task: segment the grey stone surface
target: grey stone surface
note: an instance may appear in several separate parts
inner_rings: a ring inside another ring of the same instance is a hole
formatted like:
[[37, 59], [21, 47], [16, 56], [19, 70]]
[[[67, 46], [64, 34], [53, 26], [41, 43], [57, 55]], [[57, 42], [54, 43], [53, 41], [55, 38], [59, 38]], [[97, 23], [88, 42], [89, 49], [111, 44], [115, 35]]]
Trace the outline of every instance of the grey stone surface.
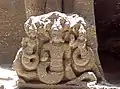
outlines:
[[61, 13], [62, 9], [62, 0], [46, 0], [46, 2], [45, 13], [51, 12], [54, 11], [60, 11]]
[[11, 63], [12, 63], [13, 60], [16, 52], [17, 52], [18, 47], [19, 49], [19, 44], [22, 36], [24, 35], [23, 24], [25, 20], [24, 6], [23, 1], [24, 0], [11, 0], [13, 1], [5, 0], [0, 0], [0, 64]]
[[27, 18], [31, 17], [30, 16], [42, 14], [45, 12], [45, 6], [46, 0], [24, 0], [25, 9], [26, 15]]
[[69, 0], [69, 3], [67, 0], [63, 0], [63, 12], [65, 13], [69, 13], [67, 14], [75, 12], [73, 10], [74, 3], [74, 0]]
[[94, 0], [74, 0], [74, 2], [73, 11], [78, 14], [85, 18], [88, 22], [89, 20], [89, 24], [93, 24], [94, 22]]

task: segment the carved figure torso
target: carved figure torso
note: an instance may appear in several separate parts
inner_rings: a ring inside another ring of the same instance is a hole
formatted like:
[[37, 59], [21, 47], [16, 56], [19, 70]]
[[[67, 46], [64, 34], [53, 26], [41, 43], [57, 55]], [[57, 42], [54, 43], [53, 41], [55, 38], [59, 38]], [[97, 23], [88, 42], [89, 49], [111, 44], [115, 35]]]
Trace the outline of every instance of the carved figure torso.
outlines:
[[63, 71], [63, 65], [64, 55], [66, 51], [70, 50], [70, 47], [66, 44], [57, 44], [47, 43], [43, 45], [42, 49], [45, 51], [49, 51], [50, 55], [49, 54], [50, 60], [51, 63], [50, 64], [50, 70], [53, 71]]

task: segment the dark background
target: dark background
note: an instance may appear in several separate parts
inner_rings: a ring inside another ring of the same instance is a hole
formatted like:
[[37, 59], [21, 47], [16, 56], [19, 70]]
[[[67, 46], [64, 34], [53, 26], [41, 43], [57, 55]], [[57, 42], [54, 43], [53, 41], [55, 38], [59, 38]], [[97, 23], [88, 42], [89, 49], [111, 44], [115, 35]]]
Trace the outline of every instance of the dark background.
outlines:
[[120, 76], [119, 78], [120, 74], [120, 1], [118, 0], [95, 0], [95, 11], [96, 23], [97, 35], [99, 47], [98, 50], [99, 48], [99, 55], [102, 66], [107, 79], [109, 79], [113, 81], [115, 80], [117, 83], [117, 80], [120, 81]]

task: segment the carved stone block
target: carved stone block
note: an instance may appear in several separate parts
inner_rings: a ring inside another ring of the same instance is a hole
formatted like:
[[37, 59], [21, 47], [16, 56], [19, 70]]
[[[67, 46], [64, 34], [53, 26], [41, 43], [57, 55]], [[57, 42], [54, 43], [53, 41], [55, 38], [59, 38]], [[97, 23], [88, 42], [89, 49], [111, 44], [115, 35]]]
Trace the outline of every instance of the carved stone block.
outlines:
[[104, 78], [100, 70], [100, 66], [98, 65], [95, 53], [92, 48], [92, 47], [87, 44], [88, 42], [87, 34], [86, 29], [86, 24], [85, 19], [76, 14], [68, 15], [58, 12], [50, 12], [50, 13], [38, 16], [33, 16], [28, 19], [25, 23], [24, 26], [27, 36], [28, 37], [23, 38], [21, 43], [22, 47], [19, 49], [15, 59], [13, 63], [13, 67], [14, 69], [17, 73], [20, 79], [18, 84], [25, 86], [23, 85], [29, 86], [33, 85], [33, 87], [36, 86], [40, 88], [42, 87], [49, 86], [46, 88], [55, 88], [57, 87], [61, 89], [67, 88], [70, 89], [69, 87], [71, 86], [71, 89], [78, 89], [75, 87], [79, 87], [79, 89], [83, 89], [82, 85], [86, 87], [87, 89], [87, 83], [92, 82], [98, 83], [100, 80], [104, 80]]

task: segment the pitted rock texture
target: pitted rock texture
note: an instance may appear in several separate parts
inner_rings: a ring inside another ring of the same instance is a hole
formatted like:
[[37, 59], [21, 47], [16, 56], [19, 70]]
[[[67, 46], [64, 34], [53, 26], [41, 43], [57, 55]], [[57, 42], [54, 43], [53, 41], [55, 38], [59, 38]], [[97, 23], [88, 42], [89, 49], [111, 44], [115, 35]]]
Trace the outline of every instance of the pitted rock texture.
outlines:
[[97, 64], [99, 64], [98, 58], [97, 60], [94, 49], [90, 46], [92, 45], [88, 45], [88, 35], [86, 29], [85, 29], [87, 25], [83, 17], [81, 17], [77, 14], [67, 15], [63, 13], [58, 12], [54, 11], [56, 12], [50, 12], [50, 13], [37, 16], [32, 16], [25, 22], [24, 26], [27, 37], [23, 38], [21, 43], [22, 47], [19, 49], [15, 59], [13, 63], [13, 67], [14, 69], [17, 73], [22, 83], [28, 83], [31, 81], [36, 83], [45, 84], [56, 85], [62, 84], [77, 85], [81, 85], [81, 83], [86, 82], [84, 83], [94, 82], [96, 83], [104, 80], [104, 76], [102, 75], [101, 66]]
[[17, 51], [17, 49], [21, 46], [17, 43], [21, 43], [20, 42], [23, 35], [24, 37], [25, 33], [23, 30], [23, 25], [25, 21], [25, 17], [24, 8], [23, 0], [11, 0], [13, 1], [5, 0], [0, 0], [0, 64], [12, 64], [12, 62], [14, 59], [15, 54]]

